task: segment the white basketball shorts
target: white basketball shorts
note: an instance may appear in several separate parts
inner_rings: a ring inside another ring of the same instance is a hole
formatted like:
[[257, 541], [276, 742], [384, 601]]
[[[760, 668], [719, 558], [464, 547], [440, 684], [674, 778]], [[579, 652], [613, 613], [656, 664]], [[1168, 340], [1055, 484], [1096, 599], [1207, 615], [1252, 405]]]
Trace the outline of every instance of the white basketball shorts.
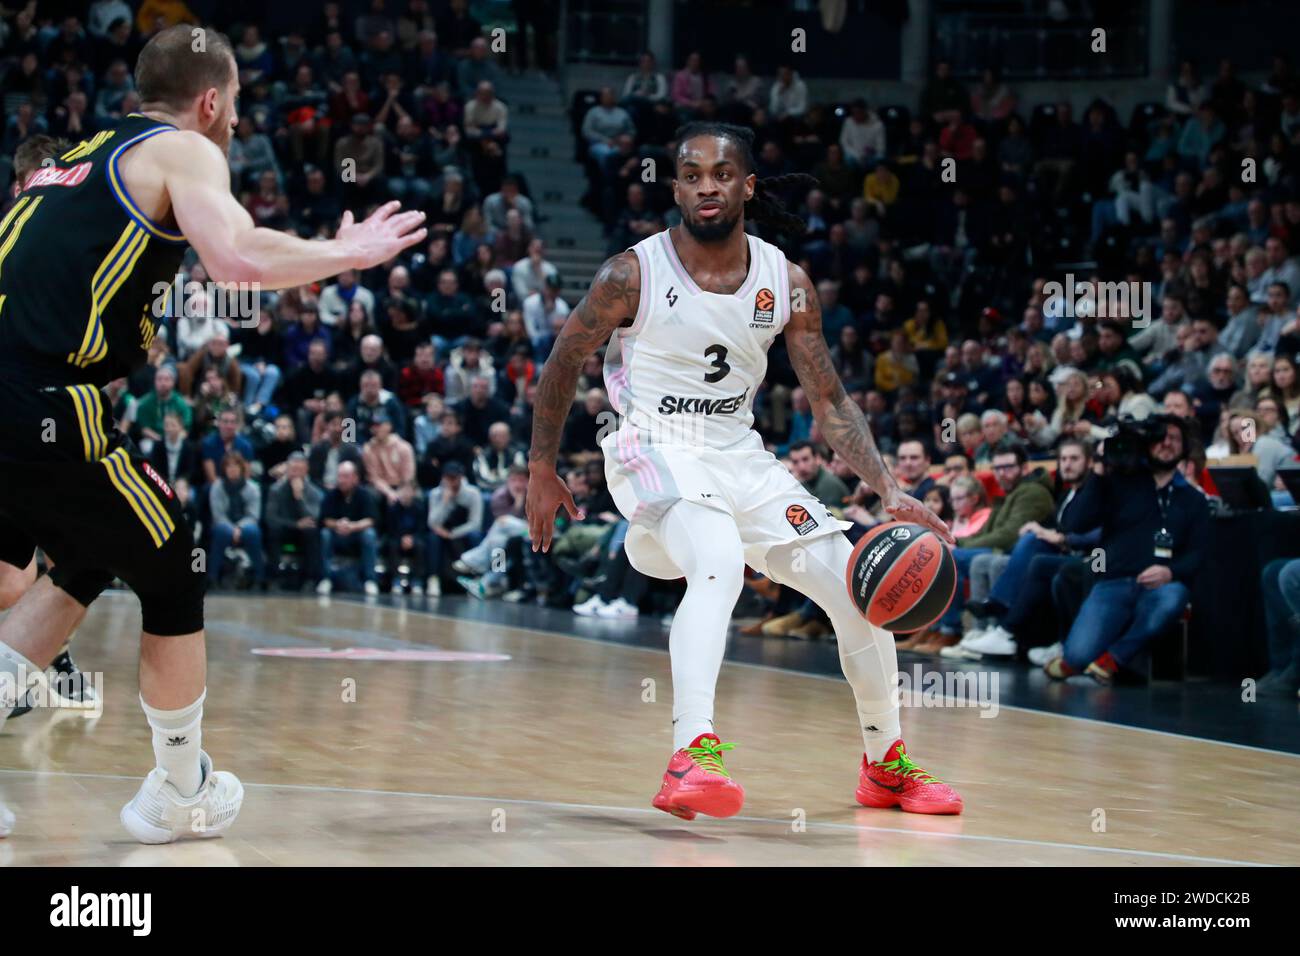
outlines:
[[766, 555], [771, 547], [847, 530], [851, 523], [835, 519], [819, 501], [808, 493], [782, 462], [763, 448], [757, 436], [730, 449], [680, 445], [636, 446], [625, 430], [608, 436], [604, 443], [607, 484], [616, 505], [630, 523], [625, 545], [630, 564], [644, 575], [669, 580], [684, 576], [656, 532], [667, 510], [679, 501], [694, 501], [732, 516], [744, 549], [744, 562], [760, 573], [767, 574]]

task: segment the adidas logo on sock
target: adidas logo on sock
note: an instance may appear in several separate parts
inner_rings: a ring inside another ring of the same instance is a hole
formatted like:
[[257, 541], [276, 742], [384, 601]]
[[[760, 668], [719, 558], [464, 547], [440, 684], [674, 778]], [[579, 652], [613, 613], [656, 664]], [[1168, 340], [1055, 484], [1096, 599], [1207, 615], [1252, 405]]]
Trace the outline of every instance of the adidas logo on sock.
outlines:
[[188, 743], [188, 738], [185, 736], [174, 736], [167, 738], [167, 746], [171, 747], [182, 746]]

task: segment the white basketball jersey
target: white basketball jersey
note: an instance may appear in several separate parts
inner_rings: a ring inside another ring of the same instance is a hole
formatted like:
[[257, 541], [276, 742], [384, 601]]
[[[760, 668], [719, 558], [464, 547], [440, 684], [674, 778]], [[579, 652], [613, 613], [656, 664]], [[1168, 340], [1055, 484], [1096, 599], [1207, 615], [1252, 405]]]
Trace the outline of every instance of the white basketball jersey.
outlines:
[[768, 348], [789, 319], [790, 298], [786, 256], [780, 249], [748, 233], [749, 273], [740, 288], [730, 295], [699, 290], [678, 258], [668, 230], [644, 239], [633, 247], [640, 264], [640, 305], [633, 325], [616, 331], [606, 350], [604, 376], [611, 404], [620, 417], [618, 434], [609, 437], [623, 447], [685, 446], [727, 448], [758, 437], [752, 430], [754, 394], [766, 374]]

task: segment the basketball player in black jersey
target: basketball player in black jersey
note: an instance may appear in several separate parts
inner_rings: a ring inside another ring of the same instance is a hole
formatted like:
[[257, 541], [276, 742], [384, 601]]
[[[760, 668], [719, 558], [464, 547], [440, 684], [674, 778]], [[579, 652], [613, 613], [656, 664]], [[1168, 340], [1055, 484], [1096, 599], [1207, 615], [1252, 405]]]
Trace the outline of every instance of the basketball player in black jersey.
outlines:
[[[43, 134], [35, 134], [20, 144], [15, 151], [12, 193], [15, 198], [22, 193], [34, 173], [43, 167], [54, 164], [62, 153], [72, 148], [72, 143]], [[63, 706], [86, 706], [92, 703], [94, 692], [76, 667], [66, 643], [49, 668], [48, 693]], [[26, 567], [19, 567], [0, 561], [0, 610], [9, 610], [37, 578], [37, 563], [34, 557]], [[10, 715], [11, 719], [29, 713], [39, 698], [35, 692], [29, 692], [25, 699], [19, 702]]]
[[[258, 227], [231, 194], [226, 153], [237, 118], [238, 74], [229, 41], [217, 32], [180, 25], [157, 33], [142, 50], [134, 73], [142, 110], [59, 155], [57, 162], [36, 172], [0, 224], [0, 436], [0, 562], [26, 568], [38, 546], [54, 560], [53, 571], [33, 584], [0, 623], [0, 726], [31, 679], [50, 663], [91, 602], [117, 576], [139, 597], [143, 621], [139, 672], [141, 701], [152, 730], [156, 767], [121, 813], [122, 824], [142, 843], [163, 843], [189, 836], [217, 836], [231, 825], [242, 803], [243, 788], [233, 774], [216, 771], [200, 745], [206, 666], [203, 625], [203, 581], [190, 533], [171, 489], [115, 428], [101, 388], [142, 364], [161, 317], [154, 313], [155, 285], [173, 281], [187, 245], [193, 247], [213, 280], [277, 289], [305, 284], [348, 270], [374, 267], [424, 239], [423, 215], [390, 202], [359, 223], [346, 212], [333, 240], [313, 241]], [[13, 825], [4, 812], [0, 830]]]

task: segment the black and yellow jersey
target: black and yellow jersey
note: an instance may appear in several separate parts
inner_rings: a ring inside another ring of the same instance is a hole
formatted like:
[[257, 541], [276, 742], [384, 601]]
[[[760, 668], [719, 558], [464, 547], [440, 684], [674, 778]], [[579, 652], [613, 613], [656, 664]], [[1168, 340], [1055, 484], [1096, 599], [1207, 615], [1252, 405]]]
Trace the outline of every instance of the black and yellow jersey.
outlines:
[[152, 222], [140, 211], [125, 188], [117, 169], [121, 154], [143, 140], [176, 128], [135, 113], [115, 128], [101, 132], [71, 148], [35, 174], [0, 222], [0, 373], [16, 372], [26, 381], [49, 385], [103, 385], [130, 372], [144, 361], [160, 320], [157, 289], [173, 283], [187, 245], [183, 235]]
[[101, 460], [118, 442], [102, 387], [142, 365], [164, 314], [157, 304], [165, 302], [187, 247], [184, 236], [145, 217], [122, 183], [117, 164], [124, 152], [146, 139], [176, 128], [134, 113], [113, 129], [102, 131], [71, 148], [35, 173], [0, 221], [0, 409], [0, 460]]

